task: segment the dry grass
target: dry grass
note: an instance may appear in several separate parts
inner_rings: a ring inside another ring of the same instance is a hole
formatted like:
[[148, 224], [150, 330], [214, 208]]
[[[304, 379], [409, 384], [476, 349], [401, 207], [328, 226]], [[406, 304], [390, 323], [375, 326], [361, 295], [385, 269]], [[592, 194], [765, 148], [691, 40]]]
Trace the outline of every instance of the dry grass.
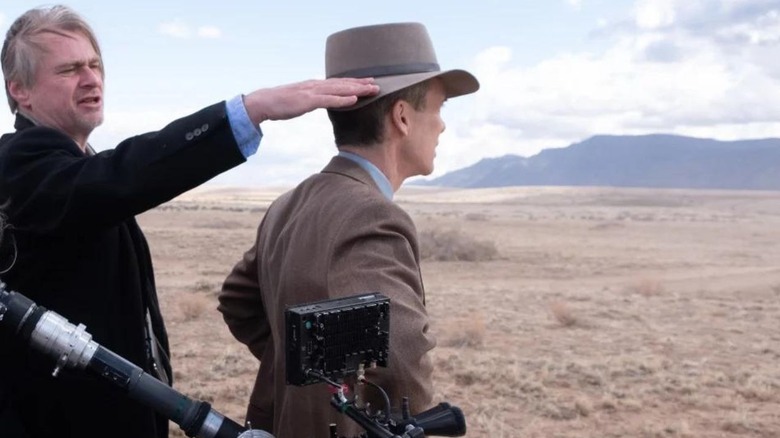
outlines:
[[[433, 355], [436, 401], [447, 401], [464, 409], [470, 438], [771, 438], [780, 432], [780, 337], [776, 326], [780, 316], [780, 205], [777, 193], [565, 188], [539, 188], [490, 190], [436, 191], [403, 191], [396, 197], [422, 230], [460, 230], [425, 234], [426, 257], [422, 267], [432, 331], [439, 341]], [[249, 192], [226, 192], [204, 199], [193, 195], [139, 217], [153, 252], [162, 309], [168, 323], [177, 388], [189, 396], [210, 401], [215, 409], [242, 423], [258, 362], [230, 335], [217, 311], [214, 291], [252, 241], [270, 195], [257, 202]], [[485, 242], [496, 251], [474, 263], [451, 255], [460, 252], [479, 254], [472, 242]]]
[[419, 233], [420, 251], [422, 260], [449, 261], [489, 261], [498, 258], [498, 250], [493, 242], [478, 240], [461, 231], [451, 229], [447, 230], [427, 230]]

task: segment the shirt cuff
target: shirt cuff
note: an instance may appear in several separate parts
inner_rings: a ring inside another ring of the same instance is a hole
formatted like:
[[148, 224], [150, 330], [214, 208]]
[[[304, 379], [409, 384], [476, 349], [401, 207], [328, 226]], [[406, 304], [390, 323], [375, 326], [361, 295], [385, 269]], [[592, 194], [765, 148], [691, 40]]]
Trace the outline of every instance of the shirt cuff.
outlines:
[[247, 158], [256, 153], [263, 135], [262, 131], [258, 125], [254, 125], [249, 117], [244, 104], [242, 95], [239, 95], [226, 102], [226, 113], [235, 139], [239, 149], [243, 156]]

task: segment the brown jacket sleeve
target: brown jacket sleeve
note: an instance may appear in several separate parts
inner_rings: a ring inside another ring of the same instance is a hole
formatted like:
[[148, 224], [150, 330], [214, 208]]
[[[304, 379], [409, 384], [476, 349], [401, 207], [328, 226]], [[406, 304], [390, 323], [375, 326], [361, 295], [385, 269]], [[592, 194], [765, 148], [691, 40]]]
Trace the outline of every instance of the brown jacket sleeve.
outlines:
[[223, 314], [223, 318], [231, 332], [237, 340], [247, 345], [254, 356], [262, 360], [271, 333], [271, 329], [266, 314], [266, 310], [260, 292], [257, 271], [257, 253], [256, 245], [245, 253], [242, 259], [236, 264], [224, 283], [218, 298], [219, 302], [218, 310]]
[[[424, 303], [424, 289], [419, 267], [419, 254], [416, 230], [409, 216], [394, 204], [376, 202], [369, 206], [362, 205], [351, 218], [348, 213], [337, 235], [328, 279], [329, 289], [340, 294], [347, 289], [350, 293], [379, 292], [391, 298], [390, 339], [390, 353], [388, 367], [368, 371], [366, 377], [386, 390], [395, 409], [399, 406], [404, 395], [410, 398], [412, 413], [417, 413], [430, 407], [433, 397], [432, 364], [429, 352], [435, 347], [435, 341], [429, 330], [429, 318]], [[384, 406], [375, 389], [366, 388], [366, 396], [373, 406]]]

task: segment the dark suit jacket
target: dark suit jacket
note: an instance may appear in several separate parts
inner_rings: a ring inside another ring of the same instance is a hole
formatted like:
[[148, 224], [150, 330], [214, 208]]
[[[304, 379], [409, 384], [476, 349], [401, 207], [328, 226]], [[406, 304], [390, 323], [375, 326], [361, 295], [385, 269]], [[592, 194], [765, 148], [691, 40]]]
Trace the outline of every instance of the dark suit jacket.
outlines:
[[[15, 243], [18, 258], [10, 271], [1, 276], [8, 286], [76, 324], [83, 323], [95, 341], [150, 372], [144, 329], [146, 307], [150, 310], [156, 334], [167, 353], [167, 338], [158, 306], [149, 248], [134, 216], [172, 198], [243, 162], [228, 122], [223, 102], [169, 124], [163, 130], [127, 139], [114, 149], [87, 157], [70, 138], [53, 129], [35, 126], [23, 116], [17, 116], [15, 133], [0, 137], [0, 203], [12, 228], [3, 241], [5, 255], [13, 250], [7, 247]], [[79, 371], [64, 372], [57, 378], [50, 377], [54, 362], [16, 344], [14, 339], [0, 338], [0, 436], [32, 438], [71, 437], [116, 437], [138, 438], [167, 437], [167, 420], [157, 417], [152, 410], [131, 400], [108, 383]], [[0, 259], [0, 271], [11, 261]]]
[[[330, 389], [324, 384], [301, 387], [285, 386], [284, 308], [291, 305], [370, 292], [381, 292], [391, 298], [390, 360], [388, 368], [367, 371], [367, 377], [386, 389], [395, 407], [399, 406], [404, 395], [410, 397], [413, 414], [430, 407], [433, 394], [430, 351], [436, 343], [428, 330], [428, 317], [424, 304], [424, 291], [420, 272], [417, 233], [411, 218], [398, 206], [383, 196], [369, 175], [355, 163], [345, 158], [335, 157], [321, 173], [314, 175], [274, 202], [260, 225], [256, 242], [227, 278], [219, 298], [219, 309], [234, 336], [248, 347], [261, 363], [246, 416], [254, 426], [273, 431], [275, 437], [310, 438], [328, 437], [328, 423], [338, 423], [340, 435], [354, 436], [359, 430], [353, 422], [330, 407]], [[384, 406], [377, 393], [369, 388], [365, 395], [375, 408]]]

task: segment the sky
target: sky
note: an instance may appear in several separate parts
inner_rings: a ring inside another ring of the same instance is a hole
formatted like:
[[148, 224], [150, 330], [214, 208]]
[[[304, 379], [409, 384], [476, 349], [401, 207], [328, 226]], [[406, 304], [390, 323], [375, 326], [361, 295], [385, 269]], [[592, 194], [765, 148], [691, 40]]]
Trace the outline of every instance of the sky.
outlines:
[[[427, 25], [442, 69], [463, 68], [476, 75], [482, 86], [477, 93], [448, 100], [442, 113], [447, 126], [438, 146], [434, 177], [474, 164], [482, 159], [512, 154], [530, 157], [544, 149], [564, 147], [599, 134], [631, 135], [669, 133], [726, 140], [780, 137], [780, 0], [496, 0], [437, 2], [398, 0], [391, 2], [326, 1], [202, 0], [136, 0], [123, 4], [93, 0], [72, 0], [65, 3], [83, 15], [96, 31], [103, 53], [106, 71], [104, 124], [93, 133], [89, 142], [98, 150], [110, 149], [129, 136], [159, 129], [175, 119], [241, 93], [324, 76], [324, 48], [327, 35], [350, 27], [381, 23], [414, 21]], [[244, 164], [210, 181], [211, 186], [285, 186], [294, 184], [322, 168], [336, 151], [325, 110], [317, 110], [292, 121], [263, 122], [264, 137], [259, 152]], [[28, 9], [44, 4], [22, 0], [1, 0], [0, 29], [4, 35], [13, 20]], [[0, 109], [0, 133], [13, 131], [13, 115]]]

